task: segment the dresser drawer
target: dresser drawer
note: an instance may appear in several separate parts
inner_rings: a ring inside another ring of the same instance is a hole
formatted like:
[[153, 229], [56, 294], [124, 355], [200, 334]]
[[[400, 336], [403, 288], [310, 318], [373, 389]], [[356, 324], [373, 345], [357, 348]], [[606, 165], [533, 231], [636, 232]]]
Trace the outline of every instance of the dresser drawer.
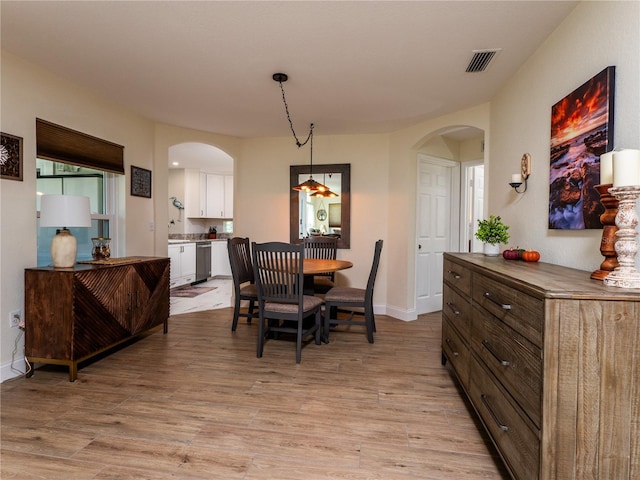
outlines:
[[471, 334], [471, 346], [473, 350], [521, 407], [539, 429], [541, 426], [542, 376], [542, 355], [540, 349], [499, 320], [479, 308], [475, 308]]
[[470, 333], [472, 313], [472, 308], [469, 299], [464, 297], [459, 294], [452, 288], [445, 283], [443, 286], [443, 304], [442, 311], [449, 321], [458, 331], [465, 341], [468, 341]]
[[472, 296], [474, 301], [539, 347], [542, 347], [543, 334], [544, 302], [540, 299], [530, 296], [504, 284], [479, 274], [474, 274], [474, 279]]
[[511, 403], [508, 396], [501, 387], [480, 364], [472, 354], [470, 360], [470, 382], [469, 395], [477, 411], [501, 453], [504, 460], [517, 479], [522, 480], [539, 480], [540, 450], [539, 432], [534, 432], [521, 415], [517, 406]]
[[456, 331], [445, 318], [443, 319], [442, 330], [442, 349], [455, 371], [459, 380], [465, 389], [468, 388], [469, 374], [469, 356], [470, 354], [468, 346], [464, 343]]
[[443, 265], [443, 278], [444, 282], [458, 289], [463, 294], [471, 296], [471, 271], [456, 263], [449, 260], [445, 257]]

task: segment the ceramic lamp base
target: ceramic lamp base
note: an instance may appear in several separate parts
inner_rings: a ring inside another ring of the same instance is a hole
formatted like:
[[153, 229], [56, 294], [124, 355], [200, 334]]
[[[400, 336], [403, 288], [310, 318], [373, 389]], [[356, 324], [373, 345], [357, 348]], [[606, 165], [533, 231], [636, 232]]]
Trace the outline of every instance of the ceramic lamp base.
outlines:
[[76, 238], [72, 235], [70, 231], [66, 229], [58, 230], [57, 234], [53, 237], [51, 244], [51, 255], [54, 268], [69, 268], [74, 266], [77, 252], [77, 243]]

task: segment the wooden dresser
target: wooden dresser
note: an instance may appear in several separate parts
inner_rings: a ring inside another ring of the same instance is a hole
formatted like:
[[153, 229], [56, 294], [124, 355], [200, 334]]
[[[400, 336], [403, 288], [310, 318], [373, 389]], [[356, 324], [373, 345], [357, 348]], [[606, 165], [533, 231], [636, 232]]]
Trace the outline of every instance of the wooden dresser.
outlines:
[[164, 324], [164, 332], [167, 332], [169, 312], [169, 258], [129, 257], [95, 262], [91, 264], [76, 264], [73, 268], [55, 269], [51, 267], [25, 269], [25, 355], [30, 363], [60, 364], [68, 366], [70, 382], [77, 378], [77, 364], [160, 324]]
[[531, 263], [475, 254], [445, 253], [443, 273], [444, 287], [442, 337], [443, 365], [448, 360], [511, 474], [515, 479], [568, 480], [640, 480], [640, 289], [624, 289], [609, 287], [589, 278], [589, 272], [543, 263]]

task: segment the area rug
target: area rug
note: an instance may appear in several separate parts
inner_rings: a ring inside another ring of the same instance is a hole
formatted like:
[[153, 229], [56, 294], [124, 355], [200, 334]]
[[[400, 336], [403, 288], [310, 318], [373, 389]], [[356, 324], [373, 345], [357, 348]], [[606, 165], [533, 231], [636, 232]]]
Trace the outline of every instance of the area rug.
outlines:
[[192, 298], [207, 292], [217, 289], [217, 287], [200, 287], [196, 286], [186, 285], [187, 286], [178, 287], [174, 289], [170, 290], [170, 297], [181, 297]]

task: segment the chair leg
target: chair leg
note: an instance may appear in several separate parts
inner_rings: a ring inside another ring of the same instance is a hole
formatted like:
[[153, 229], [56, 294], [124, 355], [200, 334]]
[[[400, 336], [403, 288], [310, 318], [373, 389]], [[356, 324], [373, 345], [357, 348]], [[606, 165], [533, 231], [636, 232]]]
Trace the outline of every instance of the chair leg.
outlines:
[[365, 322], [367, 337], [369, 343], [374, 343], [373, 333], [375, 329], [375, 326], [372, 309], [366, 309], [364, 317], [365, 317]]
[[262, 357], [264, 341], [265, 334], [264, 333], [264, 319], [262, 315], [259, 315], [258, 335], [257, 350], [257, 357], [260, 358]]
[[249, 324], [251, 324], [252, 319], [255, 315], [254, 312], [255, 303], [254, 305], [254, 300], [250, 300], [248, 311], [247, 322]]
[[237, 327], [239, 315], [240, 305], [240, 299], [238, 295], [235, 296], [234, 310], [232, 326], [232, 332], [235, 332]]
[[327, 303], [325, 306], [324, 322], [323, 331], [323, 340], [327, 343], [329, 343], [329, 336], [331, 313], [332, 307], [330, 303]]
[[301, 361], [302, 336], [303, 324], [303, 319], [299, 319], [298, 322], [297, 330], [296, 349], [296, 363], [300, 363]]
[[370, 304], [369, 307], [370, 314], [371, 318], [372, 328], [373, 332], [376, 332], [375, 316], [373, 310], [373, 304]]
[[316, 345], [320, 345], [322, 342], [322, 323], [321, 312], [322, 311], [318, 310], [315, 315], [315, 325], [316, 329], [315, 334], [315, 341]]

